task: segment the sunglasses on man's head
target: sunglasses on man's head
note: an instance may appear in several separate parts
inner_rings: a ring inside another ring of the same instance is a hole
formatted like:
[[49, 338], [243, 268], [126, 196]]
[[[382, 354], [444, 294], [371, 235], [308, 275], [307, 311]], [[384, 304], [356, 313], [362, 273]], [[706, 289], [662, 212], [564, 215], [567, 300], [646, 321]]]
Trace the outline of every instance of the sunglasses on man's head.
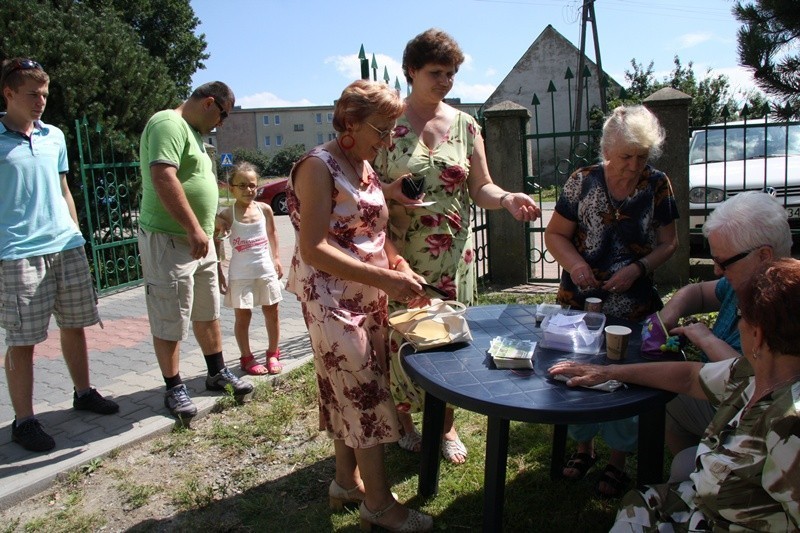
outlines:
[[7, 68], [6, 76], [14, 72], [19, 70], [42, 69], [41, 64], [35, 61], [28, 59], [24, 59], [18, 60], [12, 60], [10, 64]]

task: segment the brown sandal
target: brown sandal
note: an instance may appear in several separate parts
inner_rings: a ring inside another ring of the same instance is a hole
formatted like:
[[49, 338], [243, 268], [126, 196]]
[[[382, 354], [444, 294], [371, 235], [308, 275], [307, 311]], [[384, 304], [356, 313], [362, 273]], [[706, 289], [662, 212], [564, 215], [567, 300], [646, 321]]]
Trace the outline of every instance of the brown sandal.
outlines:
[[253, 354], [249, 354], [240, 358], [240, 368], [248, 374], [256, 376], [265, 375], [269, 373], [268, 368], [261, 364], [257, 362]]
[[[617, 498], [622, 496], [626, 491], [631, 481], [630, 477], [623, 471], [610, 464], [608, 464], [604, 469], [597, 486], [597, 491], [598, 495], [604, 498]], [[601, 486], [604, 482], [608, 489], [607, 493], [602, 490]]]

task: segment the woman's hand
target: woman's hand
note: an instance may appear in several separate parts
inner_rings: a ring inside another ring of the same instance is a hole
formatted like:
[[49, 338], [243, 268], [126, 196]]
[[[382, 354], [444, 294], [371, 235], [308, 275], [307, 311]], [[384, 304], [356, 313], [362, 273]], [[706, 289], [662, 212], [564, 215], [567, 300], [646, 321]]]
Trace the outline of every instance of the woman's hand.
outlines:
[[582, 263], [582, 264], [573, 268], [570, 272], [570, 276], [574, 284], [582, 290], [586, 290], [594, 288], [599, 288], [601, 284], [595, 277], [591, 268], [587, 263]]
[[420, 282], [425, 280], [408, 270], [394, 270], [386, 269], [384, 278], [379, 288], [385, 292], [390, 299], [407, 304], [420, 297], [427, 298]]
[[548, 372], [552, 375], [563, 375], [568, 377], [567, 385], [572, 387], [579, 386], [591, 386], [606, 382], [613, 378], [609, 374], [609, 367], [589, 364], [580, 364], [569, 361], [562, 361], [549, 368]]
[[684, 336], [696, 346], [703, 346], [706, 339], [715, 338], [715, 336], [711, 330], [702, 322], [698, 321], [694, 321], [689, 323], [669, 329], [669, 334], [672, 335]]
[[407, 177], [412, 177], [411, 173], [404, 175], [390, 183], [383, 183], [382, 188], [384, 196], [387, 200], [393, 200], [405, 206], [411, 207], [422, 202], [425, 196], [424, 194], [415, 199], [407, 197], [402, 191], [402, 180]]
[[541, 211], [533, 199], [529, 195], [522, 193], [504, 193], [501, 199], [500, 205], [509, 211], [516, 220], [523, 221], [534, 221], [541, 216]]
[[614, 273], [611, 278], [602, 284], [602, 289], [612, 293], [625, 293], [641, 275], [641, 271], [636, 264], [630, 264]]
[[[423, 294], [412, 297], [407, 303], [407, 308], [417, 308], [430, 305], [431, 299], [423, 290]], [[398, 268], [398, 271], [406, 273], [419, 283], [422, 284], [427, 282], [425, 278], [413, 271], [408, 263], [404, 260]]]

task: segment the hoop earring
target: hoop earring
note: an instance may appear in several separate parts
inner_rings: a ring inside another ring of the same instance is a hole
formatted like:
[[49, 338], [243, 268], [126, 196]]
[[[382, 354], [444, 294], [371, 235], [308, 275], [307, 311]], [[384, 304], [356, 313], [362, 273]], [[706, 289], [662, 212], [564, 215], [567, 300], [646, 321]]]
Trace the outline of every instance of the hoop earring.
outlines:
[[347, 132], [340, 136], [339, 141], [339, 145], [342, 149], [346, 150], [350, 150], [355, 146], [356, 142], [353, 136], [348, 132]]

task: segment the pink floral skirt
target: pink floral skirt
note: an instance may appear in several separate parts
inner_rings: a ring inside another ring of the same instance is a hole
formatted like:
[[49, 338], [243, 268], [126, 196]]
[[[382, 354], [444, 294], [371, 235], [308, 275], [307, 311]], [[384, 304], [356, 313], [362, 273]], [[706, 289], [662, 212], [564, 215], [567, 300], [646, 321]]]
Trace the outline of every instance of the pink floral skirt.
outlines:
[[374, 313], [356, 313], [345, 309], [324, 307], [313, 302], [302, 302], [303, 313], [311, 341], [318, 386], [319, 428], [334, 439], [342, 440], [350, 448], [367, 448], [384, 443], [396, 442], [400, 436], [400, 426], [389, 386], [388, 317], [384, 298], [381, 310]]

